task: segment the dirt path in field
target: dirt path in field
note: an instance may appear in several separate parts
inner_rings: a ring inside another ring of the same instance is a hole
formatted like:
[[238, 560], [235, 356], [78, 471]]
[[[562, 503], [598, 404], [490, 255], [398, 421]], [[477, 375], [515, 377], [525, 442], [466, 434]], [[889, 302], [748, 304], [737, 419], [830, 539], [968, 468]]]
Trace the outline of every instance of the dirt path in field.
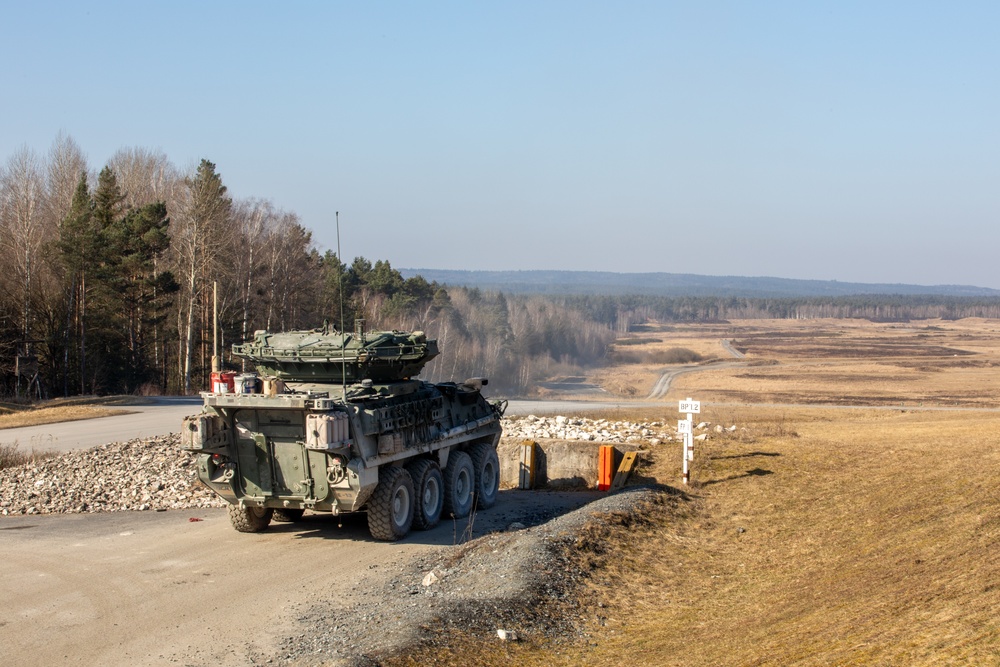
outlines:
[[734, 358], [739, 359], [745, 358], [745, 354], [741, 353], [732, 346], [732, 341], [728, 339], [721, 339], [720, 343], [725, 350]]
[[728, 368], [743, 365], [738, 362], [714, 362], [716, 363], [698, 366], [686, 366], [670, 367], [666, 369], [657, 381], [646, 399], [647, 401], [663, 399], [669, 391], [672, 383], [674, 379], [683, 374]]
[[[718, 362], [702, 366], [679, 366], [667, 368], [654, 385], [646, 400], [654, 400], [663, 399], [669, 390], [674, 379], [680, 375], [688, 373], [732, 367], [740, 364], [733, 362]], [[723, 349], [732, 357], [736, 359], [745, 359], [745, 355], [734, 348], [729, 339], [720, 339], [719, 342]]]

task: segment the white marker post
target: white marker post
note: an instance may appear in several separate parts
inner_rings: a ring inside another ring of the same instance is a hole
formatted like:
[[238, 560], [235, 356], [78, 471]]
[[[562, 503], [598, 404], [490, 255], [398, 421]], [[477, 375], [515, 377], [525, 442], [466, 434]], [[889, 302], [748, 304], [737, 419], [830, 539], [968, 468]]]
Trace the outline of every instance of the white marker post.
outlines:
[[682, 453], [683, 469], [683, 482], [686, 486], [690, 481], [690, 471], [689, 462], [693, 461], [693, 413], [700, 413], [700, 401], [695, 401], [688, 397], [687, 399], [679, 402], [679, 412], [686, 413], [686, 420], [678, 420], [678, 433], [683, 436], [683, 449]]

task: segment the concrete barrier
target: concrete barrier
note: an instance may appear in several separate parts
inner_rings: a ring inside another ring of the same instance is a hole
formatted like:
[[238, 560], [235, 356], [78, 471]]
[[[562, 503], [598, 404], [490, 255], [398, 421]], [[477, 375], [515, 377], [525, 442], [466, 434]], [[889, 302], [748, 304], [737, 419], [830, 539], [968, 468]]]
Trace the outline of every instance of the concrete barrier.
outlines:
[[[535, 455], [536, 459], [535, 488], [597, 488], [600, 451], [601, 445], [613, 444], [616, 451], [614, 465], [616, 470], [625, 451], [640, 451], [640, 446], [633, 444], [547, 440], [536, 440]], [[501, 485], [505, 488], [514, 488], [518, 486], [520, 475], [521, 448], [524, 441], [519, 440], [501, 441], [498, 449], [501, 471]]]

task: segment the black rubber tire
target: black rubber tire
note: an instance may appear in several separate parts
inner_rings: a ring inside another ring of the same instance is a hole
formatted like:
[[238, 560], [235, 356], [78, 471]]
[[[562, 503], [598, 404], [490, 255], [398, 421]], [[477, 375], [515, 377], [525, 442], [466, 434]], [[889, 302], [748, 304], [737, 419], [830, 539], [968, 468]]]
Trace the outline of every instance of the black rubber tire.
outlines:
[[444, 503], [443, 512], [445, 516], [457, 519], [463, 518], [469, 515], [473, 507], [475, 484], [475, 474], [472, 460], [467, 453], [460, 451], [452, 451], [449, 456], [448, 463], [444, 471]]
[[272, 520], [276, 522], [290, 523], [300, 521], [304, 513], [304, 509], [298, 508], [284, 508], [282, 509], [274, 509], [272, 517]]
[[414, 521], [415, 497], [413, 481], [409, 473], [402, 467], [384, 467], [379, 470], [380, 481], [367, 504], [368, 525], [370, 533], [374, 539], [385, 541], [394, 541], [404, 537], [409, 531]]
[[267, 529], [272, 519], [273, 511], [271, 508], [254, 507], [246, 506], [242, 508], [237, 504], [233, 504], [228, 507], [229, 518], [233, 526], [238, 532], [249, 533], [256, 533], [261, 532]]
[[500, 465], [496, 450], [487, 443], [477, 443], [470, 448], [469, 453], [473, 462], [475, 474], [475, 487], [477, 508], [485, 510], [493, 507], [496, 503], [498, 496], [500, 481]]
[[407, 468], [413, 480], [415, 492], [415, 505], [413, 527], [418, 530], [426, 530], [432, 528], [438, 524], [442, 514], [444, 502], [444, 485], [443, 476], [439, 466], [435, 461], [428, 459], [421, 459], [408, 465]]

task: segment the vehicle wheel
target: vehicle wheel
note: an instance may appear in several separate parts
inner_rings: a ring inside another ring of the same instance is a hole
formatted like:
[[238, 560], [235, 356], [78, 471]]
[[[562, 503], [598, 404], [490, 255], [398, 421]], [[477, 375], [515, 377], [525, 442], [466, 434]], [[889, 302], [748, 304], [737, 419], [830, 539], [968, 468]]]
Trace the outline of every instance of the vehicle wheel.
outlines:
[[452, 451], [449, 457], [449, 461], [444, 471], [444, 504], [443, 511], [445, 515], [458, 519], [466, 516], [472, 511], [475, 476], [472, 460], [464, 451]]
[[414, 485], [411, 476], [403, 467], [385, 467], [379, 470], [380, 480], [368, 504], [368, 520], [369, 530], [373, 538], [386, 541], [398, 540], [408, 533], [413, 523], [415, 503]]
[[415, 506], [413, 527], [419, 530], [426, 530], [434, 527], [440, 520], [443, 508], [444, 496], [444, 482], [440, 468], [434, 461], [427, 459], [421, 459], [411, 464], [407, 468], [413, 480], [415, 492]]
[[298, 508], [285, 508], [281, 509], [274, 509], [273, 513], [272, 520], [276, 522], [296, 522], [300, 520], [304, 513], [304, 509]]
[[228, 506], [228, 511], [230, 520], [233, 526], [238, 532], [249, 533], [255, 533], [265, 531], [272, 520], [273, 510], [269, 508], [245, 506], [241, 508], [238, 504]]
[[478, 443], [470, 448], [470, 454], [474, 465], [475, 477], [475, 489], [478, 509], [488, 509], [494, 506], [497, 500], [500, 481], [500, 465], [496, 450], [487, 443]]

